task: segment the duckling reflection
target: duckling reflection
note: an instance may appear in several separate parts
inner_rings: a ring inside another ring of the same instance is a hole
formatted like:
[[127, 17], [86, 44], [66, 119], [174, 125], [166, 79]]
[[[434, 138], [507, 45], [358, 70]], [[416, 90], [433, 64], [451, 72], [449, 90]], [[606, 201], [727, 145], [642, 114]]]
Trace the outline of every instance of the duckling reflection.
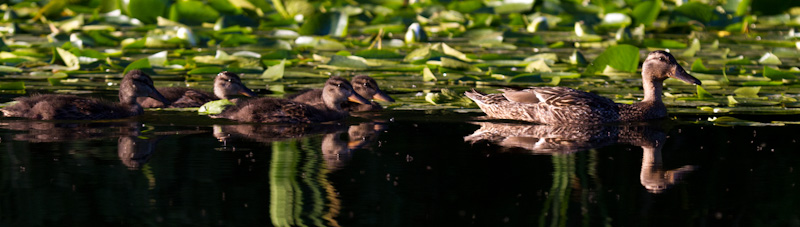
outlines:
[[121, 136], [118, 140], [118, 156], [124, 165], [133, 170], [139, 168], [149, 161], [155, 151], [156, 144], [164, 137], [159, 135], [155, 138], [143, 138], [136, 136]]
[[0, 128], [18, 131], [12, 138], [13, 140], [37, 143], [67, 142], [97, 140], [103, 140], [118, 137], [117, 154], [121, 162], [130, 169], [138, 169], [148, 161], [155, 152], [156, 144], [161, 140], [169, 135], [181, 135], [201, 133], [204, 131], [194, 130], [170, 131], [148, 133], [145, 138], [141, 133], [141, 123], [133, 121], [105, 122], [90, 122], [68, 123], [50, 122], [21, 120], [19, 121], [8, 121], [0, 124]]
[[643, 156], [640, 174], [640, 182], [650, 193], [659, 193], [679, 182], [682, 177], [696, 169], [696, 166], [689, 165], [670, 170], [664, 170], [661, 151], [666, 140], [666, 133], [658, 127], [647, 125], [540, 125], [505, 123], [477, 122], [481, 127], [471, 135], [464, 137], [466, 142], [477, 143], [483, 141], [499, 145], [508, 149], [515, 149], [519, 148], [541, 154], [550, 154], [554, 155], [572, 153], [593, 148], [597, 148], [616, 143], [626, 143], [641, 147], [643, 151]]
[[305, 137], [313, 135], [334, 133], [343, 131], [347, 129], [346, 125], [338, 123], [330, 124], [250, 124], [228, 125], [213, 125], [213, 135], [219, 140], [224, 142], [236, 138], [244, 138], [253, 141], [265, 143]]
[[[290, 125], [260, 124], [220, 125], [214, 125], [214, 136], [221, 141], [227, 143], [235, 139], [241, 138], [262, 143], [268, 143], [308, 137], [316, 135], [322, 135], [322, 139], [320, 149], [329, 170], [334, 171], [339, 169], [347, 164], [352, 156], [352, 151], [363, 148], [375, 141], [378, 133], [386, 129], [386, 126], [379, 123], [365, 122], [357, 125], [331, 124], [294, 124]], [[345, 138], [345, 132], [348, 134]]]
[[129, 121], [117, 122], [54, 122], [38, 121], [20, 120], [18, 121], [7, 121], [0, 124], [0, 128], [17, 131], [12, 138], [13, 140], [37, 143], [58, 142], [81, 140], [103, 139], [105, 138], [125, 136], [135, 134], [138, 123]]

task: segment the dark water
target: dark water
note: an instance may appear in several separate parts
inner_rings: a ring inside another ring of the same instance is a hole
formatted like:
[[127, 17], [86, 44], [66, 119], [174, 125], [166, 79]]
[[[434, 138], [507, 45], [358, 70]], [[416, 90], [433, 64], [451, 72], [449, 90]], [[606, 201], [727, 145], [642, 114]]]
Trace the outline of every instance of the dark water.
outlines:
[[0, 226], [504, 226], [659, 226], [663, 225], [684, 226], [799, 226], [800, 201], [797, 142], [796, 126], [770, 127], [719, 126], [692, 123], [687, 119], [641, 124], [583, 128], [533, 126], [499, 122], [473, 123], [480, 114], [444, 112], [389, 111], [377, 116], [355, 117], [343, 123], [294, 127], [237, 124], [223, 120], [214, 120], [188, 112], [150, 112], [141, 117], [120, 121], [98, 122], [48, 122], [0, 118]]

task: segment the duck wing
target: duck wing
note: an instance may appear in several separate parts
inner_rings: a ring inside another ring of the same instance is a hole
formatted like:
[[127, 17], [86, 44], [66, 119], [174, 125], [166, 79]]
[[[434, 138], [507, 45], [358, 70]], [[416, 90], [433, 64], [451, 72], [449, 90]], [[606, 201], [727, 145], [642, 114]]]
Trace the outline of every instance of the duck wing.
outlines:
[[515, 91], [506, 91], [502, 94], [513, 105], [521, 106], [514, 114], [522, 120], [530, 121], [547, 124], [600, 124], [600, 123], [617, 121], [619, 117], [619, 108], [612, 100], [595, 94], [565, 87], [538, 87]]
[[505, 89], [503, 94], [507, 99], [515, 102], [531, 104], [540, 103], [557, 107], [584, 106], [593, 106], [597, 107], [606, 106], [616, 106], [616, 104], [611, 100], [593, 93], [581, 91], [566, 87], [536, 87], [517, 91]]

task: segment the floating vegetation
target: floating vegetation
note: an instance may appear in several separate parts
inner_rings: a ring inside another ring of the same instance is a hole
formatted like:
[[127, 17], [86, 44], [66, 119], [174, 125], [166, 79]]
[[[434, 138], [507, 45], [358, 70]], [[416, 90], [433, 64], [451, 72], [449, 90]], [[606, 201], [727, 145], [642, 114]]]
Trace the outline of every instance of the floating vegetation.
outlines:
[[391, 1], [380, 4], [369, 2], [285, 1], [213, 1], [207, 5], [204, 1], [133, 0], [122, 4], [99, 1], [57, 1], [41, 6], [29, 3], [5, 4], [0, 9], [14, 14], [5, 18], [0, 30], [5, 35], [0, 44], [0, 92], [15, 94], [64, 90], [109, 91], [124, 72], [137, 68], [152, 74], [157, 86], [191, 86], [209, 89], [212, 76], [222, 70], [243, 74], [242, 79], [257, 91], [275, 90], [276, 94], [291, 93], [318, 85], [328, 76], [366, 74], [375, 77], [387, 91], [400, 99], [388, 108], [409, 109], [475, 108], [469, 104], [441, 105], [458, 101], [463, 91], [474, 88], [491, 92], [497, 87], [564, 86], [595, 92], [621, 103], [631, 103], [641, 99], [639, 68], [643, 56], [650, 50], [667, 49], [704, 84], [697, 88], [667, 79], [666, 101], [672, 113], [726, 114], [741, 113], [740, 107], [750, 108], [743, 112], [795, 114], [800, 58], [800, 41], [794, 29], [800, 17], [795, 10], [777, 11], [746, 1], [706, 4], [699, 2], [676, 4], [671, 1], [631, 1], [600, 5], [594, 1], [585, 4], [569, 1], [538, 5], [533, 1], [469, 1], [444, 4], [434, 1]]

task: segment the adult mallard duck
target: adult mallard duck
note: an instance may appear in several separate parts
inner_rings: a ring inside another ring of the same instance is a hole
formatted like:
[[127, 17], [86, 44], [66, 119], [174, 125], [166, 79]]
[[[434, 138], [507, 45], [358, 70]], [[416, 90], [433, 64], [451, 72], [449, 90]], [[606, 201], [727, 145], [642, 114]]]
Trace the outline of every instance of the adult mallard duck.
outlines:
[[260, 98], [241, 101], [235, 105], [227, 108], [217, 115], [211, 116], [217, 118], [225, 118], [238, 121], [251, 122], [274, 123], [303, 123], [324, 122], [338, 120], [348, 116], [348, 112], [341, 107], [343, 102], [351, 101], [361, 103], [366, 103], [370, 102], [356, 93], [349, 82], [343, 78], [338, 76], [334, 76], [327, 80], [321, 95], [323, 102], [321, 105], [314, 105], [285, 99], [269, 98]]
[[234, 73], [223, 71], [215, 77], [213, 90], [214, 94], [195, 89], [183, 87], [170, 87], [158, 88], [158, 90], [167, 100], [171, 102], [171, 105], [167, 105], [155, 99], [147, 97], [141, 97], [136, 100], [145, 108], [162, 108], [166, 107], [173, 108], [199, 107], [208, 102], [220, 99], [229, 99], [236, 95], [244, 95], [250, 97], [258, 96], [243, 84], [239, 76]]
[[170, 103], [156, 89], [150, 76], [139, 70], [131, 70], [125, 75], [120, 83], [119, 95], [120, 103], [115, 103], [93, 98], [80, 97], [74, 95], [44, 94], [18, 98], [16, 104], [0, 109], [6, 117], [19, 117], [44, 120], [87, 120], [124, 118], [139, 115], [143, 113], [143, 109], [136, 100], [137, 97], [152, 97], [166, 103]]
[[521, 120], [544, 124], [598, 124], [614, 122], [643, 121], [666, 117], [667, 110], [661, 98], [664, 80], [670, 77], [682, 80], [690, 84], [701, 85], [700, 80], [688, 74], [678, 63], [672, 55], [664, 51], [653, 51], [647, 57], [643, 64], [642, 72], [644, 99], [640, 102], [633, 104], [618, 104], [607, 98], [591, 93], [564, 87], [533, 87], [522, 90], [502, 89], [503, 93], [489, 94], [483, 94], [473, 90], [465, 93], [472, 100], [491, 118]]

